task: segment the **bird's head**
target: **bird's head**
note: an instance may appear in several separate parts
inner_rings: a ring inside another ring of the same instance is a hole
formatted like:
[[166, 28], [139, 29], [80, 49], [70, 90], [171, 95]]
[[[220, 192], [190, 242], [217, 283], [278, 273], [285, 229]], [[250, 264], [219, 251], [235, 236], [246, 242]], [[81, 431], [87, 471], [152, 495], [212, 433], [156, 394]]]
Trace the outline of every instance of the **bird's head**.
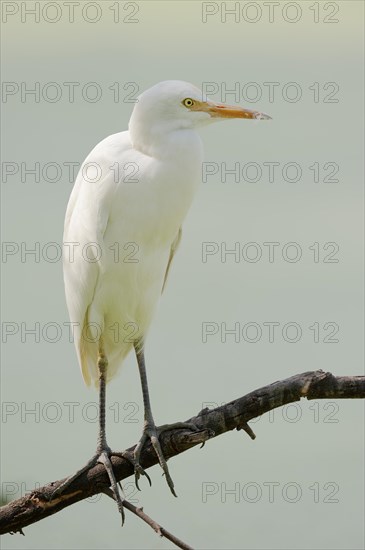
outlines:
[[231, 106], [215, 102], [209, 99], [195, 86], [187, 82], [175, 80], [161, 82], [146, 90], [139, 96], [131, 117], [129, 127], [132, 135], [139, 140], [142, 135], [156, 136], [182, 129], [193, 129], [217, 121], [230, 118], [253, 119], [270, 119], [269, 115], [237, 106]]

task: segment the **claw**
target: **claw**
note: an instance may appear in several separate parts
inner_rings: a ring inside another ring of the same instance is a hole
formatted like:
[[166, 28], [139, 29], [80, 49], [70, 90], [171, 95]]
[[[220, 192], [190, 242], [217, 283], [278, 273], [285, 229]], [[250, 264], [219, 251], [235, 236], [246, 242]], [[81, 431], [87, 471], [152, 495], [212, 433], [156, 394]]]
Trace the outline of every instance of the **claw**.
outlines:
[[140, 455], [146, 440], [149, 439], [158, 459], [167, 483], [173, 496], [177, 497], [175, 490], [173, 481], [170, 475], [166, 460], [162, 452], [161, 446], [159, 441], [159, 437], [162, 432], [171, 430], [180, 429], [195, 431], [199, 431], [197, 427], [194, 424], [185, 422], [177, 422], [173, 424], [167, 424], [157, 427], [151, 423], [146, 424], [141, 438], [135, 447], [133, 452], [129, 451], [117, 452], [113, 452], [112, 455], [122, 457], [132, 464], [134, 471], [136, 488], [140, 491], [139, 481], [142, 475], [146, 477], [151, 488], [152, 485], [151, 479], [150, 477], [140, 464]]
[[72, 482], [85, 472], [93, 467], [98, 463], [102, 463], [108, 475], [110, 483], [110, 487], [122, 518], [122, 526], [124, 525], [125, 517], [123, 503], [123, 499], [121, 498], [118, 486], [123, 490], [120, 483], [117, 484], [110, 457], [116, 454], [111, 451], [109, 447], [99, 449], [92, 459], [88, 461], [86, 465], [79, 470], [73, 475], [66, 479], [66, 481], [59, 486], [51, 495], [51, 499], [63, 493], [66, 488], [70, 486]]
[[136, 459], [134, 454], [129, 451], [124, 451], [120, 453], [113, 453], [112, 452], [113, 456], [118, 456], [123, 458], [130, 462], [134, 468], [135, 483], [137, 490], [141, 490], [139, 486], [139, 480], [141, 476], [145, 476], [147, 479], [150, 487], [152, 486], [152, 482], [149, 475], [142, 467]]
[[97, 461], [103, 464], [109, 476], [110, 486], [112, 490], [117, 504], [118, 510], [121, 515], [122, 519], [122, 526], [124, 525], [125, 519], [124, 509], [123, 504], [115, 477], [111, 461], [110, 462], [111, 451], [108, 452], [104, 450], [101, 453]]

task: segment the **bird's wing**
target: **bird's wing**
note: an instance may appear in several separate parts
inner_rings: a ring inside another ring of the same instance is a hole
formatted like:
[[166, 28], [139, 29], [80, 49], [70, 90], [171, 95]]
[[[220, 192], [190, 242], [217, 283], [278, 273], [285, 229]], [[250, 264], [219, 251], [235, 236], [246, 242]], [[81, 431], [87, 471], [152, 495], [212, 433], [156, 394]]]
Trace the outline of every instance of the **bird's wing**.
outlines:
[[178, 232], [172, 244], [170, 249], [170, 253], [167, 265], [163, 284], [161, 293], [164, 291], [171, 264], [176, 251], [180, 243], [182, 234], [182, 227], [180, 227]]
[[[64, 234], [64, 260], [63, 267], [66, 298], [70, 319], [72, 324], [77, 354], [85, 383], [90, 384], [90, 373], [95, 378], [93, 369], [96, 369], [97, 361], [95, 356], [98, 352], [97, 339], [83, 337], [87, 320], [88, 309], [92, 303], [106, 254], [104, 239], [115, 192], [117, 187], [113, 173], [109, 168], [113, 163], [111, 157], [114, 153], [114, 143], [118, 138], [125, 151], [128, 145], [123, 139], [124, 132], [107, 138], [98, 144], [88, 156], [81, 167], [69, 200], [65, 219]], [[100, 169], [100, 178], [92, 169], [93, 165]], [[84, 170], [86, 166], [91, 166], [89, 173]]]

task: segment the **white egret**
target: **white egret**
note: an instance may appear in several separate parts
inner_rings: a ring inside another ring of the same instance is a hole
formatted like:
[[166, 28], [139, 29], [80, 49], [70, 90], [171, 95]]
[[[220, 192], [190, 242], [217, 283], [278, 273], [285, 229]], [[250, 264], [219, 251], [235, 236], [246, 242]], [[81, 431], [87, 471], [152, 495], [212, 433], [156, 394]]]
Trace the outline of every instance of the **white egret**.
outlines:
[[139, 463], [141, 450], [146, 440], [150, 439], [171, 490], [175, 494], [172, 480], [159, 443], [159, 435], [163, 429], [172, 429], [179, 425], [167, 425], [157, 429], [151, 411], [144, 356], [145, 338], [166, 280], [170, 265], [181, 238], [181, 226], [200, 182], [203, 156], [202, 142], [195, 128], [226, 118], [269, 119], [268, 115], [236, 106], [228, 106], [208, 100], [197, 87], [182, 81], [165, 81], [154, 86], [140, 95], [134, 107], [129, 124], [129, 130], [109, 136], [98, 144], [85, 160], [78, 174], [67, 208], [64, 231], [64, 275], [67, 305], [74, 331], [77, 356], [86, 383], [94, 382], [99, 388], [99, 434], [95, 456], [78, 472], [64, 483], [56, 492], [60, 494], [78, 475], [99, 462], [103, 463], [109, 475], [111, 487], [123, 518], [123, 507], [110, 459], [114, 454], [107, 444], [105, 428], [105, 404], [106, 384], [116, 373], [131, 349], [135, 349], [141, 381], [144, 406], [144, 423], [143, 434], [132, 456], [127, 456], [134, 463], [137, 485], [139, 474], [145, 474]]

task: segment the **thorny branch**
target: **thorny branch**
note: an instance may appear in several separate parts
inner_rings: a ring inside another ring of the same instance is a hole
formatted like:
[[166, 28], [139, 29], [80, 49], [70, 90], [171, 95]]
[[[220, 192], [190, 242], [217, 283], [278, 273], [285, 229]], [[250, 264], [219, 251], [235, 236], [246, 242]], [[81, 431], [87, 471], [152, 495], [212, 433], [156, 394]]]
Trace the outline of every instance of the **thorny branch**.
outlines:
[[[298, 401], [302, 398], [313, 399], [330, 399], [365, 398], [365, 376], [334, 377], [331, 373], [319, 370], [302, 373], [266, 386], [215, 409], [205, 409], [185, 422], [196, 424], [198, 431], [194, 432], [184, 429], [179, 429], [163, 432], [160, 439], [163, 453], [166, 458], [171, 458], [199, 444], [203, 444], [209, 439], [234, 429], [245, 430], [252, 439], [256, 438], [247, 422], [269, 411], [287, 404]], [[55, 481], [38, 489], [27, 495], [0, 508], [0, 534], [22, 532], [23, 528], [56, 513], [73, 504], [98, 493], [108, 493], [109, 479], [104, 467], [100, 463], [78, 478], [59, 496], [51, 499], [52, 492], [65, 480]], [[114, 456], [112, 460], [115, 475], [118, 482], [134, 474], [133, 467], [127, 460]], [[150, 444], [143, 449], [141, 456], [141, 466], [146, 469], [158, 463], [157, 458]], [[144, 520], [162, 536], [166, 536], [167, 532], [147, 516]], [[141, 517], [141, 509], [132, 510], [127, 505], [126, 507]]]

